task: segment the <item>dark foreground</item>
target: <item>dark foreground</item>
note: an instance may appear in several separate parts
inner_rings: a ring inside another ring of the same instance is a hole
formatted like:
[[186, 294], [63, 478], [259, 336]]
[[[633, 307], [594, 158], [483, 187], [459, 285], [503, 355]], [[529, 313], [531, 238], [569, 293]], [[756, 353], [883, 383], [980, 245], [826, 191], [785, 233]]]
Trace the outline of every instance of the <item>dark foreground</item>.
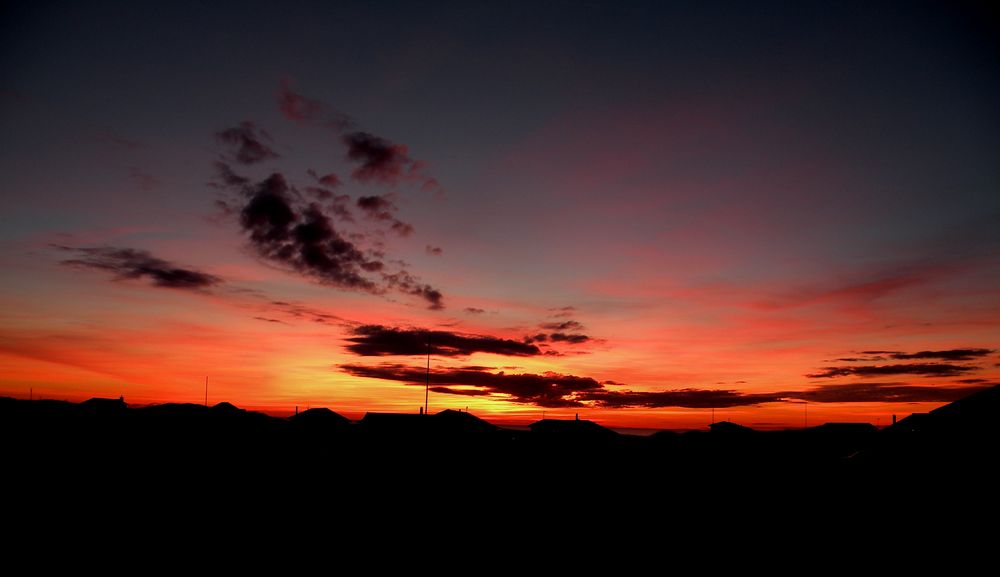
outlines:
[[5, 440], [7, 481], [22, 487], [53, 487], [64, 491], [87, 486], [196, 495], [224, 483], [234, 490], [295, 487], [297, 492], [320, 488], [325, 492], [349, 491], [353, 494], [408, 493], [438, 496], [501, 494], [534, 499], [559, 499], [626, 490], [632, 497], [678, 487], [693, 490], [722, 486], [744, 490], [760, 485], [770, 490], [833, 487], [841, 491], [868, 491], [895, 484], [918, 485], [931, 479], [969, 486], [996, 479], [1000, 422], [1000, 387], [992, 387], [927, 414], [916, 414], [880, 431], [867, 425], [831, 424], [804, 430], [759, 432], [723, 423], [710, 432], [660, 433], [647, 437], [620, 435], [586, 421], [541, 421], [528, 432], [498, 428], [467, 413], [448, 411], [429, 416], [373, 414], [356, 424], [326, 409], [314, 409], [286, 419], [245, 411], [224, 403], [211, 407], [179, 403], [131, 409], [118, 400], [95, 399], [84, 403], [0, 399], [0, 430]]

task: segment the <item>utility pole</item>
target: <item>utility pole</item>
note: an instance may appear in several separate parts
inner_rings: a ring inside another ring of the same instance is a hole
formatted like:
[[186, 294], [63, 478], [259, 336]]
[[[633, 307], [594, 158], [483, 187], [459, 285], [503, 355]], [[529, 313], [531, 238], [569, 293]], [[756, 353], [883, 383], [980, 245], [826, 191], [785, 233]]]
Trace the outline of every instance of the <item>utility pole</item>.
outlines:
[[427, 336], [427, 356], [426, 369], [425, 392], [425, 398], [424, 413], [425, 415], [429, 414], [428, 411], [429, 387], [429, 379], [430, 357], [431, 349], [430, 336], [430, 332], [428, 329]]
[[204, 405], [207, 407], [208, 405], [208, 380], [210, 379], [206, 375], [205, 380]]

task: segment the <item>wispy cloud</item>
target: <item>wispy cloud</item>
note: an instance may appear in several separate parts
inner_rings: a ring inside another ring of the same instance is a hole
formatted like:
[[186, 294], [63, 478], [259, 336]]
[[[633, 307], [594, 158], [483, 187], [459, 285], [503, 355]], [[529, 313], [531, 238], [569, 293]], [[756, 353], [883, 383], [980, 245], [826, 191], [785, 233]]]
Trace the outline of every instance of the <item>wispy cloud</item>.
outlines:
[[258, 129], [253, 122], [245, 121], [237, 126], [220, 131], [215, 135], [220, 142], [229, 146], [234, 160], [240, 164], [249, 165], [272, 159], [280, 157], [262, 139], [270, 139], [266, 132]]
[[542, 354], [536, 346], [518, 341], [488, 335], [466, 334], [448, 331], [393, 327], [378, 325], [363, 325], [354, 328], [346, 349], [359, 356], [419, 355], [429, 354], [444, 356], [463, 356], [478, 352], [512, 356], [532, 356]]
[[147, 251], [137, 249], [105, 246], [99, 247], [74, 247], [58, 245], [54, 247], [61, 251], [71, 253], [74, 257], [60, 261], [65, 265], [108, 272], [113, 274], [116, 279], [129, 280], [146, 280], [156, 287], [193, 290], [203, 290], [220, 284], [224, 281], [220, 277], [189, 267], [182, 266], [154, 256]]
[[943, 363], [918, 363], [913, 364], [876, 365], [872, 366], [839, 366], [827, 367], [816, 373], [805, 375], [810, 378], [830, 378], [851, 376], [868, 377], [879, 377], [899, 375], [913, 375], [945, 377], [962, 375], [974, 371], [976, 367]]
[[805, 391], [785, 393], [784, 397], [822, 403], [892, 402], [950, 402], [983, 389], [989, 385], [943, 386], [921, 386], [902, 383], [853, 383], [849, 384], [835, 384], [825, 385]]

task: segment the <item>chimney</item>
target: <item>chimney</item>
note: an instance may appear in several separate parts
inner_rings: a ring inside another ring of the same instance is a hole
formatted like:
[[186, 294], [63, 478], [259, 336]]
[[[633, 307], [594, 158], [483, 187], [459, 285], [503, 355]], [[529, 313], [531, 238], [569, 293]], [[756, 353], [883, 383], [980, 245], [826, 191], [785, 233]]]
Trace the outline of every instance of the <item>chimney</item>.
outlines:
[[575, 415], [575, 420], [578, 421], [579, 421], [579, 415], [577, 412]]
[[896, 414], [893, 414], [892, 417], [892, 424], [895, 425], [897, 420], [897, 418]]
[[425, 408], [421, 407], [419, 409], [419, 414], [422, 415], [424, 414], [424, 409]]

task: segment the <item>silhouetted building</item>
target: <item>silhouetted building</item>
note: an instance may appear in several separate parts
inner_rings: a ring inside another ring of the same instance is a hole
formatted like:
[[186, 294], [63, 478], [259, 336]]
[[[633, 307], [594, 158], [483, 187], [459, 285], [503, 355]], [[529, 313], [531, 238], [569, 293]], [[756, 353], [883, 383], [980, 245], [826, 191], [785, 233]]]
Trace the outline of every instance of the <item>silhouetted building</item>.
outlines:
[[496, 426], [466, 412], [457, 411], [448, 409], [432, 415], [404, 413], [384, 413], [370, 412], [366, 413], [359, 423], [365, 431], [377, 434], [401, 434], [421, 432], [445, 435], [462, 435], [488, 433], [498, 430]]
[[365, 430], [382, 433], [395, 432], [401, 432], [422, 430], [426, 422], [421, 414], [403, 413], [395, 413], [367, 412], [359, 423]]
[[733, 434], [746, 434], [755, 432], [752, 428], [727, 421], [721, 421], [710, 424], [709, 427], [712, 434], [724, 434], [728, 435]]
[[581, 420], [577, 418], [572, 420], [544, 419], [528, 425], [533, 434], [543, 436], [573, 438], [586, 438], [590, 439], [601, 438], [613, 438], [618, 436], [617, 432], [587, 420]]
[[832, 434], [868, 434], [875, 433], [879, 430], [873, 424], [861, 422], [828, 422], [811, 429], [817, 432]]
[[211, 407], [212, 411], [222, 414], [233, 414], [240, 413], [245, 411], [228, 402], [221, 402]]
[[305, 426], [312, 428], [339, 428], [346, 427], [351, 425], [351, 421], [345, 417], [327, 408], [312, 408], [292, 416], [289, 420], [298, 425]]
[[884, 432], [891, 434], [897, 434], [914, 433], [926, 427], [931, 420], [931, 413], [914, 413], [893, 423], [893, 425], [884, 429]]
[[120, 411], [126, 409], [128, 405], [125, 402], [123, 397], [117, 398], [101, 398], [95, 397], [85, 401], [79, 406], [86, 410], [95, 412], [108, 413]]
[[498, 427], [486, 421], [467, 412], [446, 409], [436, 414], [431, 417], [436, 428], [450, 432], [466, 434], [481, 434], [490, 433], [496, 431]]

